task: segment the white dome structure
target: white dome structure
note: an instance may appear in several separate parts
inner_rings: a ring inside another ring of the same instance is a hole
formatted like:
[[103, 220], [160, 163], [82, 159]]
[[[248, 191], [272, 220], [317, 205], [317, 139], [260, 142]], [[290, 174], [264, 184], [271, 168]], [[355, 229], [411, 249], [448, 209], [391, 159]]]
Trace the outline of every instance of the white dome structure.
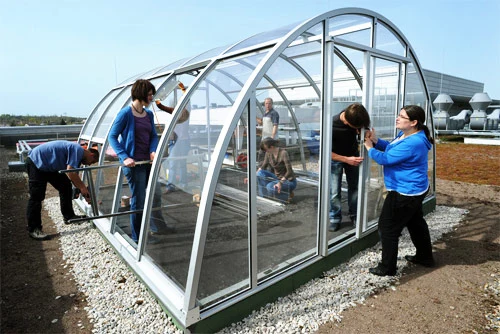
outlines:
[[[358, 8], [347, 8], [330, 11], [299, 23], [255, 35], [233, 44], [214, 48], [208, 51], [138, 75], [111, 89], [90, 114], [78, 139], [101, 150], [101, 162], [84, 170], [85, 177], [92, 188], [94, 199], [91, 206], [82, 198], [76, 202], [87, 212], [102, 235], [150, 290], [179, 327], [193, 331], [212, 332], [243, 317], [254, 309], [292, 290], [378, 241], [377, 224], [384, 193], [382, 168], [367, 158], [360, 169], [357, 221], [352, 225], [347, 216], [339, 231], [329, 232], [329, 193], [332, 117], [354, 102], [362, 103], [370, 113], [372, 124], [380, 138], [393, 138], [396, 132], [395, 120], [403, 105], [420, 105], [427, 113], [427, 126], [433, 133], [432, 104], [417, 56], [407, 39], [388, 19], [374, 12]], [[155, 112], [159, 136], [159, 143], [148, 184], [139, 240], [136, 244], [130, 237], [129, 216], [134, 214], [121, 199], [130, 196], [130, 189], [107, 137], [118, 111], [131, 103], [131, 85], [139, 78], [148, 80], [157, 88], [155, 98], [174, 108], [172, 116], [161, 111], [153, 104], [148, 108]], [[256, 175], [261, 128], [255, 120], [264, 113], [264, 101], [268, 96], [274, 100], [274, 108], [279, 114], [278, 139], [289, 154], [298, 186], [285, 202], [258, 195]], [[190, 143], [185, 155], [173, 157], [168, 146], [181, 125], [188, 131]], [[150, 220], [160, 217], [177, 233], [157, 236], [155, 244], [151, 242]], [[431, 188], [423, 207], [430, 212], [435, 206], [434, 165], [434, 148], [429, 154]], [[186, 179], [172, 177], [175, 161], [183, 163]], [[191, 110], [188, 121], [180, 123], [183, 108]], [[167, 182], [175, 184], [175, 192], [165, 192]], [[183, 94], [177, 85], [181, 81], [188, 90]]]

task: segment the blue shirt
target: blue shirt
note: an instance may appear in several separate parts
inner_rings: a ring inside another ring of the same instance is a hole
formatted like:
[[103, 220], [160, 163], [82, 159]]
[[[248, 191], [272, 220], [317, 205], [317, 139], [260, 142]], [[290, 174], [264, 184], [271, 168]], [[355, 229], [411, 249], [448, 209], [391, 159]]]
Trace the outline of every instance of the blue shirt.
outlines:
[[39, 170], [47, 172], [56, 172], [62, 170], [66, 170], [68, 165], [74, 168], [79, 168], [84, 154], [84, 150], [78, 143], [61, 140], [56, 140], [39, 145], [29, 152], [28, 156]]
[[[111, 128], [108, 138], [110, 144], [119, 158], [120, 162], [122, 162], [129, 157], [134, 159], [135, 153], [135, 121], [131, 106], [126, 106], [117, 115]], [[151, 131], [149, 147], [149, 153], [156, 152], [158, 142], [158, 138], [154, 123], [154, 115], [150, 110], [145, 109], [151, 123]]]
[[368, 155], [379, 164], [384, 166], [384, 179], [385, 185], [388, 191], [395, 191], [401, 194], [409, 196], [415, 196], [420, 195], [426, 192], [429, 186], [428, 173], [428, 153], [432, 146], [426, 136], [424, 131], [420, 131], [410, 136], [402, 139], [399, 138], [404, 134], [400, 132], [393, 142], [389, 142], [380, 138], [374, 148], [368, 151]]

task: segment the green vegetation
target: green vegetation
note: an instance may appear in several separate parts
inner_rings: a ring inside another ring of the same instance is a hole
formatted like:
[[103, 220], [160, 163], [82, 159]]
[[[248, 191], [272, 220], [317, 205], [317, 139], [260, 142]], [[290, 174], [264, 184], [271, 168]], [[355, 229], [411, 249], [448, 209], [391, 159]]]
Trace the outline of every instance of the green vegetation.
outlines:
[[85, 119], [81, 117], [61, 116], [52, 115], [50, 116], [42, 116], [30, 115], [22, 116], [6, 114], [0, 114], [0, 126], [22, 126], [29, 125], [33, 126], [42, 125], [63, 125], [82, 124]]

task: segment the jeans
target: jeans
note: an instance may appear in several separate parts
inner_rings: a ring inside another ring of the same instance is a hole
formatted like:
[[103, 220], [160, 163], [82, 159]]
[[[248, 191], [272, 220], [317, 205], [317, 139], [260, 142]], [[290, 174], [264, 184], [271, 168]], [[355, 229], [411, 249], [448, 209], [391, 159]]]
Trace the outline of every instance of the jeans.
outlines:
[[191, 146], [190, 139], [180, 139], [170, 146], [170, 152], [169, 157], [173, 158], [175, 159], [169, 159], [168, 167], [169, 171], [168, 178], [168, 183], [176, 185], [176, 184], [180, 184], [185, 185], [187, 182], [187, 166], [186, 159], [182, 159], [181, 157], [186, 157], [188, 154]]
[[428, 226], [423, 216], [422, 202], [426, 194], [415, 196], [404, 196], [394, 191], [390, 191], [385, 199], [379, 219], [378, 226], [378, 231], [382, 246], [382, 260], [378, 267], [385, 271], [396, 271], [397, 267], [398, 246], [399, 238], [404, 227], [406, 226], [409, 232], [412, 241], [416, 249], [416, 257], [422, 261], [432, 260], [432, 246]]
[[355, 221], [357, 213], [358, 185], [359, 167], [336, 161], [331, 161], [331, 170], [330, 193], [330, 207], [329, 218], [335, 223], [340, 223], [342, 220], [342, 215], [341, 208], [342, 178], [343, 172], [345, 172], [348, 188], [348, 205], [350, 218]]
[[47, 183], [49, 183], [59, 192], [60, 204], [60, 209], [64, 219], [70, 219], [75, 215], [72, 204], [73, 197], [72, 190], [72, 184], [66, 174], [61, 174], [58, 172], [46, 172], [39, 170], [31, 160], [32, 159], [27, 158], [25, 165], [29, 180], [29, 193], [30, 197], [28, 201], [26, 212], [28, 224], [28, 231], [31, 232], [35, 229], [41, 229], [42, 227], [41, 213], [42, 209], [42, 202], [45, 198]]
[[297, 184], [296, 178], [292, 181], [283, 181], [282, 185], [280, 194], [275, 187], [279, 182], [281, 180], [273, 173], [269, 171], [265, 170], [260, 170], [257, 174], [257, 178], [258, 192], [259, 196], [263, 197], [267, 197], [276, 198], [283, 202], [289, 201], [288, 200], [290, 192], [296, 188]]
[[[130, 210], [143, 210], [146, 196], [146, 190], [151, 169], [151, 164], [142, 164], [131, 168], [127, 167], [122, 167], [124, 174], [128, 181], [131, 193], [130, 206]], [[132, 232], [131, 235], [133, 241], [137, 243], [140, 232], [142, 218], [143, 214], [141, 212], [136, 214], [131, 214], [130, 219], [130, 224]], [[150, 229], [154, 232], [158, 232], [158, 226], [166, 227], [161, 211], [162, 210], [156, 210], [151, 212]], [[153, 200], [153, 207], [156, 208], [161, 206], [161, 188], [156, 185]]]

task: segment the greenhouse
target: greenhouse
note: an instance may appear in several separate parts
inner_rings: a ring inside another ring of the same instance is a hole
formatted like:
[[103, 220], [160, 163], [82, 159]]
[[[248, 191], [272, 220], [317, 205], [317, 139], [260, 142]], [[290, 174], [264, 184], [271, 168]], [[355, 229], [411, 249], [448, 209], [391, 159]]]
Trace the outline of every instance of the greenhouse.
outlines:
[[[79, 137], [82, 144], [98, 148], [102, 156], [99, 165], [81, 169], [92, 192], [91, 205], [81, 198], [76, 202], [93, 220], [94, 225], [130, 268], [144, 283], [177, 325], [190, 331], [213, 331], [242, 318], [253, 310], [287, 293], [378, 241], [377, 222], [384, 196], [382, 167], [367, 158], [359, 170], [357, 219], [353, 224], [347, 215], [337, 231], [329, 231], [330, 180], [332, 117], [352, 103], [362, 103], [369, 112], [372, 124], [380, 138], [392, 139], [396, 133], [395, 120], [403, 105], [417, 104], [427, 111], [427, 126], [432, 130], [432, 104], [415, 51], [400, 31], [389, 20], [378, 14], [358, 7], [330, 11], [302, 22], [252, 36], [235, 43], [218, 47], [133, 77], [111, 89], [90, 113]], [[118, 111], [131, 103], [131, 87], [137, 79], [148, 79], [157, 88], [153, 99], [175, 108], [172, 114], [165, 113], [153, 102], [148, 108], [154, 112], [159, 142], [147, 188], [138, 243], [131, 238], [130, 215], [137, 214], [129, 208], [130, 189], [116, 154], [108, 143], [108, 134]], [[283, 199], [260, 195], [258, 191], [259, 147], [267, 125], [256, 121], [263, 116], [265, 98], [271, 98], [279, 118], [277, 137], [281, 146], [287, 151], [297, 180], [296, 188]], [[432, 188], [424, 203], [425, 211], [435, 208], [435, 151], [429, 152], [429, 176]], [[152, 237], [151, 222], [160, 219], [176, 232]], [[182, 154], [173, 154], [176, 143], [171, 145], [182, 129], [186, 130], [188, 144]], [[361, 155], [366, 156], [360, 133]], [[175, 191], [167, 191], [167, 185], [174, 185]]]

